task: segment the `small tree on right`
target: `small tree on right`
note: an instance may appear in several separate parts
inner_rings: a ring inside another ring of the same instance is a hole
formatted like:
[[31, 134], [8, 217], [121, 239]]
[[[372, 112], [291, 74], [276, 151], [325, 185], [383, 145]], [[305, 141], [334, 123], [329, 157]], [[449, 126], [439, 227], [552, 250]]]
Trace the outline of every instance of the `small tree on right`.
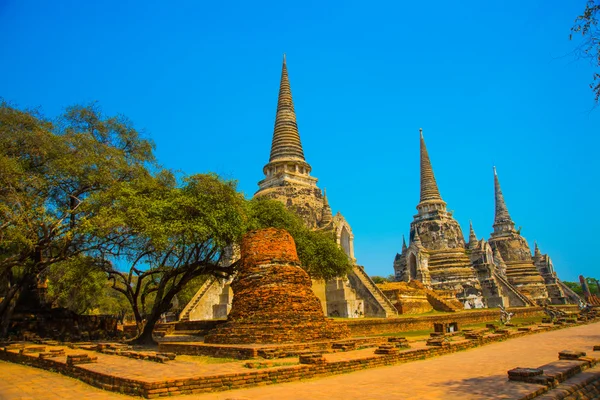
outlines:
[[[573, 39], [574, 35], [582, 34], [584, 41], [580, 48], [580, 56], [591, 60], [592, 64], [596, 67], [600, 67], [600, 28], [598, 24], [598, 17], [600, 10], [600, 0], [588, 0], [584, 12], [576, 18], [575, 23], [571, 30], [570, 38]], [[595, 72], [593, 76], [593, 80], [590, 86], [595, 96], [595, 102], [598, 103], [600, 99], [600, 72]]]

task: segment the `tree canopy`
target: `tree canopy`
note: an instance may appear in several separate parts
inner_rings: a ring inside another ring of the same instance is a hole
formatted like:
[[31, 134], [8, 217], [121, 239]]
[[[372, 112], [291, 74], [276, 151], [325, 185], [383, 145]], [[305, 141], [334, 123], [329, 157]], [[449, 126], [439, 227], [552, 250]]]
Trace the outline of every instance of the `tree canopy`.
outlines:
[[[591, 294], [600, 295], [600, 289], [598, 285], [598, 280], [594, 278], [588, 278], [585, 278], [589, 288]], [[581, 296], [583, 296], [583, 289], [580, 282], [571, 282], [563, 281], [563, 283], [576, 293]]]
[[[95, 104], [68, 108], [59, 119], [52, 121], [33, 111], [21, 110], [4, 102], [0, 104], [0, 279], [0, 315], [4, 334], [14, 307], [41, 282], [48, 281], [48, 301], [80, 313], [104, 307], [95, 294], [104, 293], [106, 287], [101, 278], [108, 278], [113, 289], [127, 299], [138, 326], [140, 342], [152, 341], [152, 328], [162, 313], [168, 311], [176, 295], [202, 276], [228, 277], [234, 272], [237, 265], [231, 257], [232, 246], [249, 230], [267, 227], [285, 228], [293, 236], [302, 265], [314, 279], [327, 279], [347, 273], [351, 267], [350, 260], [336, 243], [332, 232], [309, 230], [299, 217], [276, 201], [264, 199], [247, 200], [237, 190], [235, 181], [225, 180], [214, 174], [200, 174], [177, 179], [173, 173], [158, 166], [153, 155], [153, 144], [142, 138], [125, 117], [106, 117]], [[113, 300], [111, 307], [120, 311], [122, 302]]]
[[[271, 226], [287, 229], [297, 242], [297, 248], [302, 264], [313, 277], [326, 279], [346, 273], [351, 263], [329, 234], [309, 230], [298, 216], [289, 211], [279, 202], [263, 199], [245, 200], [233, 181], [226, 181], [213, 174], [197, 175], [186, 178], [180, 187], [164, 173], [146, 182], [120, 186], [122, 193], [111, 196], [116, 201], [98, 215], [98, 227], [102, 230], [118, 230], [127, 239], [121, 243], [116, 253], [113, 248], [106, 259], [115, 258], [120, 261], [107, 264], [107, 271], [115, 289], [123, 294], [129, 301], [140, 333], [136, 341], [140, 343], [152, 343], [152, 329], [162, 314], [169, 310], [175, 296], [200, 276], [228, 277], [235, 272], [237, 264], [230, 251], [246, 231]], [[124, 261], [129, 265], [125, 270], [122, 266]]]
[[[580, 47], [579, 57], [590, 59], [594, 67], [600, 67], [600, 27], [598, 23], [598, 18], [600, 10], [600, 0], [588, 0], [585, 8], [582, 14], [576, 18], [574, 26], [571, 29], [571, 40], [574, 34], [582, 36], [584, 41]], [[600, 99], [600, 72], [595, 72], [593, 76], [593, 80], [590, 87], [594, 93], [596, 104]]]
[[[105, 254], [106, 271], [113, 283], [114, 289], [122, 293], [129, 301], [140, 332], [139, 342], [152, 342], [152, 329], [162, 313], [168, 311], [175, 296], [192, 280], [202, 275], [229, 276], [236, 266], [226, 261], [226, 249], [239, 240], [245, 229], [245, 199], [236, 189], [235, 182], [225, 181], [213, 174], [197, 175], [185, 179], [182, 186], [178, 186], [168, 173], [161, 173], [155, 177], [129, 185], [123, 185], [113, 197], [115, 201], [98, 214], [97, 234], [119, 232], [125, 240]], [[147, 299], [152, 296], [152, 305], [147, 309]]]
[[152, 143], [141, 138], [125, 117], [105, 117], [96, 105], [70, 107], [58, 120], [51, 121], [35, 111], [20, 110], [2, 101], [0, 105], [0, 273], [3, 297], [0, 302], [1, 334], [6, 334], [8, 319], [22, 294], [36, 285], [36, 281], [53, 265], [80, 256], [95, 256], [99, 250], [119, 240], [119, 235], [91, 236], [88, 223], [99, 210], [90, 199], [105, 195], [110, 189], [148, 174], [148, 165], [154, 162]]

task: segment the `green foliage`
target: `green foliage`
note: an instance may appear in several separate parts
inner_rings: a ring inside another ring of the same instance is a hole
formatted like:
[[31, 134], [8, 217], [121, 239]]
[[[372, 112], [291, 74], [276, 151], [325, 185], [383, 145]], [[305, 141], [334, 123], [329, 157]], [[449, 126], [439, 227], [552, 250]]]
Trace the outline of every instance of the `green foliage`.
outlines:
[[249, 229], [256, 229], [270, 227], [286, 229], [294, 239], [302, 266], [314, 279], [328, 279], [347, 274], [351, 269], [351, 262], [341, 248], [337, 245], [332, 232], [316, 231], [310, 230], [298, 216], [289, 210], [280, 202], [264, 198], [256, 198], [248, 201]]
[[[351, 262], [335, 242], [332, 231], [310, 231], [297, 215], [287, 210], [281, 203], [264, 199], [247, 200], [237, 191], [235, 181], [225, 181], [212, 173], [189, 176], [179, 183], [170, 171], [160, 169], [155, 163], [152, 143], [143, 139], [125, 117], [105, 117], [95, 104], [68, 108], [63, 115], [53, 122], [34, 111], [20, 110], [3, 102], [0, 106], [0, 284], [0, 315], [3, 327], [20, 293], [39, 278], [47, 278], [49, 283], [48, 296], [52, 303], [80, 313], [86, 312], [119, 314], [123, 312], [125, 299], [141, 329], [149, 332], [161, 313], [167, 311], [176, 294], [183, 305], [207, 276], [227, 277], [234, 272], [236, 265], [226, 261], [225, 251], [249, 230], [267, 227], [285, 228], [294, 238], [302, 265], [313, 277], [326, 279], [346, 274], [351, 269]], [[108, 292], [104, 274], [108, 275], [113, 292]]]
[[[583, 38], [583, 43], [579, 48], [579, 54], [582, 58], [586, 58], [590, 59], [595, 67], [600, 67], [600, 28], [598, 18], [600, 11], [600, 1], [596, 0], [588, 0], [583, 14], [577, 17], [574, 25], [571, 29], [571, 33], [570, 38], [572, 39], [574, 34], [581, 34]], [[595, 100], [597, 104], [600, 99], [600, 73], [594, 72], [593, 81], [590, 86], [595, 95]]]
[[387, 283], [391, 281], [387, 278], [379, 276], [372, 276], [370, 277], [373, 282], [377, 284]]
[[[130, 303], [141, 334], [138, 342], [151, 342], [152, 327], [162, 313], [168, 311], [175, 296], [201, 275], [228, 276], [235, 271], [235, 266], [226, 264], [225, 252], [228, 247], [239, 241], [246, 228], [246, 201], [236, 189], [235, 181], [225, 181], [213, 174], [195, 175], [184, 179], [182, 186], [177, 186], [175, 181], [167, 171], [162, 172], [117, 188], [110, 206], [105, 206], [90, 226], [99, 235], [119, 234], [122, 239], [118, 246], [107, 253], [106, 258], [117, 258], [118, 262], [113, 265], [107, 263], [107, 270], [116, 290], [124, 294]], [[121, 271], [116, 265], [129, 264], [128, 271]]]
[[88, 311], [88, 314], [103, 315], [119, 315], [132, 317], [131, 307], [125, 296], [112, 288], [112, 284], [106, 279], [106, 274], [104, 274], [104, 283], [102, 289], [97, 298], [94, 307]]
[[45, 275], [48, 284], [47, 301], [55, 307], [62, 307], [67, 308], [78, 314], [92, 314], [125, 315], [130, 309], [127, 299], [122, 294], [114, 290], [109, 283], [106, 272], [102, 268], [103, 264], [90, 257], [79, 256], [62, 262], [54, 264], [50, 267]]
[[[591, 278], [587, 277], [589, 278], [585, 278], [587, 283], [590, 290], [590, 293], [596, 295], [600, 295], [600, 292], [597, 284], [597, 280], [595, 278]], [[563, 283], [576, 293], [581, 296], [583, 296], [583, 290], [581, 286], [580, 282], [567, 282], [563, 281]]]
[[107, 282], [106, 273], [97, 267], [95, 259], [90, 257], [78, 256], [62, 262], [51, 265], [46, 275], [48, 282], [48, 287], [47, 300], [55, 306], [67, 308], [79, 314], [83, 314], [95, 308], [97, 308]]
[[0, 275], [6, 284], [4, 297], [0, 303], [0, 316], [2, 320], [2, 334], [6, 332], [7, 319], [21, 292], [52, 266], [82, 255], [96, 257], [100, 251], [114, 246], [120, 239], [120, 234], [94, 235], [89, 223], [109, 200], [96, 201], [110, 195], [114, 189], [127, 182], [135, 181], [149, 174], [147, 168], [155, 161], [152, 154], [153, 144], [143, 139], [124, 117], [105, 117], [95, 105], [70, 107], [56, 122], [51, 122], [36, 112], [16, 109], [3, 101], [0, 105]]
[[563, 281], [563, 283], [577, 294], [581, 296], [583, 296], [583, 291], [580, 284], [577, 282], [571, 282]]

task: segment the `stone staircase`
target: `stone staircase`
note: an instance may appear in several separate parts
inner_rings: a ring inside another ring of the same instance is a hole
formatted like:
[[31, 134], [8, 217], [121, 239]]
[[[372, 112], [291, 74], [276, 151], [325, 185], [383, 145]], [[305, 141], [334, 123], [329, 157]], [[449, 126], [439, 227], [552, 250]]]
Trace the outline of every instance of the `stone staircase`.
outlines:
[[455, 312], [463, 310], [464, 308], [462, 305], [460, 306], [443, 298], [433, 291], [426, 288], [426, 293], [427, 299], [434, 309], [438, 311]]
[[175, 324], [173, 323], [163, 323], [159, 324], [156, 324], [152, 334], [158, 337], [161, 338], [171, 333], [175, 330]]
[[351, 274], [359, 280], [367, 289], [383, 310], [384, 310], [386, 319], [388, 317], [399, 315], [398, 314], [397, 310], [391, 302], [376, 285], [366, 273], [362, 267], [358, 266], [354, 266], [352, 270], [349, 275]]
[[191, 312], [198, 304], [201, 300], [204, 295], [217, 281], [217, 279], [213, 277], [209, 277], [204, 283], [187, 305], [185, 307], [181, 313], [179, 317], [179, 321], [188, 321]]
[[506, 278], [495, 271], [493, 277], [512, 292], [512, 294], [521, 300], [527, 306], [536, 306], [537, 304], [530, 299], [524, 295], [506, 279]]
[[557, 282], [559, 286], [567, 297], [573, 304], [577, 304], [581, 301], [583, 301], [583, 299], [576, 293], [570, 288], [561, 281], [557, 279]]

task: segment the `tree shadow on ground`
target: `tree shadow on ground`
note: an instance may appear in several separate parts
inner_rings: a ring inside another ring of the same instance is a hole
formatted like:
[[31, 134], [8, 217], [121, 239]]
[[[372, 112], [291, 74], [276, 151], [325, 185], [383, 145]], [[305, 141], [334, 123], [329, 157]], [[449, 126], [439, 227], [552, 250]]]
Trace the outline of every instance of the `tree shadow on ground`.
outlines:
[[[595, 342], [600, 345], [600, 334], [596, 335], [584, 334], [575, 334], [571, 336], [570, 335], [569, 339], [574, 340], [580, 340], [582, 339], [586, 341]], [[570, 343], [565, 341], [565, 345], [566, 344]]]
[[461, 380], [452, 380], [436, 383], [435, 386], [441, 386], [445, 388], [447, 395], [446, 399], [515, 399], [520, 398], [543, 387], [542, 385], [519, 382], [508, 381], [508, 374], [496, 375], [481, 377], [474, 377]]

